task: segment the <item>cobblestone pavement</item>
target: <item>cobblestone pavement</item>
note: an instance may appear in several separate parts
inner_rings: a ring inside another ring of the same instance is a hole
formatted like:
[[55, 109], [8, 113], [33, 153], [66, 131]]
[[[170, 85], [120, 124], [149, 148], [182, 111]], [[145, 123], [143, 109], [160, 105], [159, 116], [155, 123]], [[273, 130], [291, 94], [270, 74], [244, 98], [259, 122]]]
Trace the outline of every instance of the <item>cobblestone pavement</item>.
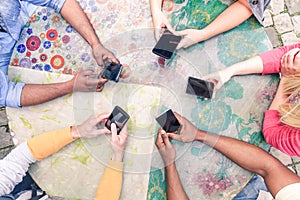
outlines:
[[[274, 48], [279, 46], [292, 44], [295, 43], [300, 42], [300, 0], [272, 0], [268, 8], [265, 12], [265, 16], [264, 25], [266, 31], [272, 43]], [[0, 106], [0, 159], [4, 157], [13, 147], [13, 143], [12, 138], [9, 131], [5, 108]], [[271, 153], [275, 156], [280, 160], [292, 170], [299, 175], [300, 173], [300, 158], [296, 157], [290, 157], [271, 147]]]

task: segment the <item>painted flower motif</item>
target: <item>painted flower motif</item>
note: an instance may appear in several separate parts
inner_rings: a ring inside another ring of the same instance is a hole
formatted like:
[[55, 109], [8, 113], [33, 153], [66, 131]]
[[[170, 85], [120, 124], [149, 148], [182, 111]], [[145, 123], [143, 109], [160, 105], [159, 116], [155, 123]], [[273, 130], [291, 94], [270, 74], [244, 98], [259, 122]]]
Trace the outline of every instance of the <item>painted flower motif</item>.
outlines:
[[29, 36], [30, 35], [32, 34], [32, 29], [30, 28], [28, 28], [26, 32]]
[[58, 32], [54, 29], [49, 29], [51, 30], [48, 30], [46, 34], [46, 38], [51, 41], [52, 41], [56, 40], [58, 36]]
[[54, 47], [57, 48], [62, 46], [62, 42], [61, 44], [60, 39], [59, 41], [58, 39], [54, 41], [53, 44]]
[[26, 42], [26, 46], [28, 50], [32, 51], [36, 51], [40, 46], [41, 42], [40, 38], [37, 36], [30, 36]]
[[63, 67], [64, 65], [64, 58], [60, 55], [56, 55], [52, 57], [50, 61], [50, 63], [52, 67], [52, 68], [57, 69], [59, 69]]
[[56, 15], [52, 17], [52, 22], [55, 23], [59, 23], [60, 21], [60, 17]]
[[218, 101], [219, 102], [205, 101], [200, 99], [199, 98], [197, 107], [193, 110], [191, 114], [194, 123], [195, 122], [196, 123], [198, 128], [205, 131], [208, 131], [216, 133], [223, 131], [227, 129], [231, 121], [232, 112], [231, 107], [224, 102]]
[[169, 12], [173, 10], [174, 4], [174, 0], [164, 0], [163, 3], [163, 10]]
[[202, 190], [203, 194], [206, 195], [210, 196], [212, 193], [221, 191], [225, 191], [225, 190], [233, 185], [233, 183], [230, 178], [224, 177], [219, 177], [209, 172], [205, 173], [199, 173], [194, 176], [193, 181], [198, 187], [198, 188]]
[[256, 95], [256, 102], [258, 103], [267, 104], [274, 99], [275, 93], [276, 95], [276, 91], [277, 89], [276, 84], [271, 84], [273, 85], [269, 85], [264, 88], [260, 89], [256, 94], [255, 97]]
[[102, 4], [104, 4], [108, 1], [106, 0], [96, 0], [97, 3]]
[[26, 51], [26, 46], [23, 44], [19, 44], [17, 47], [17, 51], [22, 54], [23, 53]]
[[14, 58], [12, 62], [11, 63], [12, 66], [18, 66], [19, 62], [19, 59], [18, 58]]
[[162, 172], [160, 169], [154, 168], [152, 166], [149, 179], [148, 190], [147, 199], [164, 200], [168, 199], [167, 198], [166, 193], [166, 189], [165, 176], [164, 178]]

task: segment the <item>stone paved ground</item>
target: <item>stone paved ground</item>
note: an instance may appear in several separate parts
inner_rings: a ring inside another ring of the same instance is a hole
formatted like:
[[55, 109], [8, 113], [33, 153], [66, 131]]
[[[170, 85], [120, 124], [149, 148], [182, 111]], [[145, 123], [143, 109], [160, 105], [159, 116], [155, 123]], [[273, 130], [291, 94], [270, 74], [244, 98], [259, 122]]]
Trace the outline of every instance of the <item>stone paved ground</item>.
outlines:
[[[278, 47], [283, 45], [287, 45], [295, 43], [300, 42], [300, 0], [272, 0], [270, 5], [266, 11], [265, 14], [264, 26], [269, 37], [274, 47]], [[0, 107], [0, 159], [4, 157], [11, 149], [13, 146], [12, 140], [7, 123], [7, 119], [5, 109], [4, 107]], [[286, 165], [292, 170], [300, 176], [300, 158], [296, 157], [290, 157], [273, 148], [272, 147], [271, 153], [282, 161]]]

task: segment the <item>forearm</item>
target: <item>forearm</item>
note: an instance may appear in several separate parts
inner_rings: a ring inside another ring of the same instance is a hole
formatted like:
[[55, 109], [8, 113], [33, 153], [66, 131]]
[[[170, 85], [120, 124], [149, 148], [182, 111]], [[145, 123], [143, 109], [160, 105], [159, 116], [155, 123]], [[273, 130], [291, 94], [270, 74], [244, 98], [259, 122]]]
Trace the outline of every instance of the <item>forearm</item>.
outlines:
[[61, 10], [61, 15], [65, 18], [67, 22], [71, 24], [81, 35], [89, 44], [92, 48], [100, 44], [100, 42], [89, 20], [79, 4], [76, 0], [66, 0]]
[[244, 4], [239, 1], [237, 1], [231, 5], [224, 11], [212, 22], [206, 27], [202, 30], [206, 33], [202, 36], [205, 38], [201, 38], [201, 41], [206, 40], [221, 33], [225, 32], [237, 26], [246, 20], [252, 15], [252, 11]]
[[20, 99], [21, 105], [22, 106], [28, 106], [40, 104], [54, 99], [56, 98], [73, 92], [73, 81], [66, 81], [68, 82], [49, 84], [26, 84], [23, 88]]
[[[162, 0], [150, 0], [150, 6], [152, 14], [153, 15], [158, 11], [161, 11], [162, 7]], [[153, 17], [155, 16], [151, 16]]]
[[184, 190], [179, 177], [176, 167], [175, 163], [172, 163], [166, 167], [167, 186], [167, 199], [170, 200], [179, 200], [177, 199], [183, 200], [187, 200], [188, 198], [188, 197]]
[[222, 70], [221, 73], [224, 71], [229, 72], [232, 76], [239, 75], [254, 74], [258, 74], [263, 72], [263, 64], [262, 59], [258, 56], [256, 56], [241, 62], [239, 62], [228, 67]]
[[241, 167], [252, 172], [260, 174], [264, 177], [269, 169], [274, 163], [278, 163], [278, 161], [266, 152], [260, 148], [248, 143], [232, 138], [203, 132], [199, 130], [196, 139], [201, 142], [205, 143], [221, 153]]
[[70, 129], [69, 127], [64, 129], [48, 132], [42, 134], [29, 139], [27, 143], [33, 157], [37, 160], [41, 160], [58, 151], [68, 144], [74, 141], [75, 140], [72, 136], [72, 132], [76, 130], [71, 127]]
[[110, 162], [105, 171], [103, 176], [102, 177], [97, 190], [96, 195], [94, 199], [96, 200], [100, 200], [104, 199], [109, 200], [118, 200], [120, 196], [122, 185], [123, 177], [122, 179], [122, 175], [123, 163], [122, 162], [110, 161]]

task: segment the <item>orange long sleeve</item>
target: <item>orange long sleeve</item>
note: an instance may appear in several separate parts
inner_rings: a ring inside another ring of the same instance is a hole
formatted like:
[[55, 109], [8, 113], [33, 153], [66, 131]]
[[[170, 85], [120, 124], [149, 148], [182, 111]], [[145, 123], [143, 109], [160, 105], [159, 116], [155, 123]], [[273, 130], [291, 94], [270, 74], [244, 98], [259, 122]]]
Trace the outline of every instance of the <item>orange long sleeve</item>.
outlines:
[[71, 136], [70, 131], [70, 127], [63, 129], [44, 133], [40, 135], [33, 137], [34, 138], [28, 140], [27, 144], [30, 150], [32, 155], [36, 160], [40, 160], [47, 157], [52, 154], [58, 151], [65, 146], [75, 140]]
[[123, 179], [122, 174], [123, 176], [122, 168], [123, 170], [123, 163], [121, 162], [110, 161], [110, 162], [105, 171], [100, 182], [96, 193], [95, 200], [104, 200], [102, 199], [109, 200], [117, 200], [119, 199], [122, 187], [122, 183]]

